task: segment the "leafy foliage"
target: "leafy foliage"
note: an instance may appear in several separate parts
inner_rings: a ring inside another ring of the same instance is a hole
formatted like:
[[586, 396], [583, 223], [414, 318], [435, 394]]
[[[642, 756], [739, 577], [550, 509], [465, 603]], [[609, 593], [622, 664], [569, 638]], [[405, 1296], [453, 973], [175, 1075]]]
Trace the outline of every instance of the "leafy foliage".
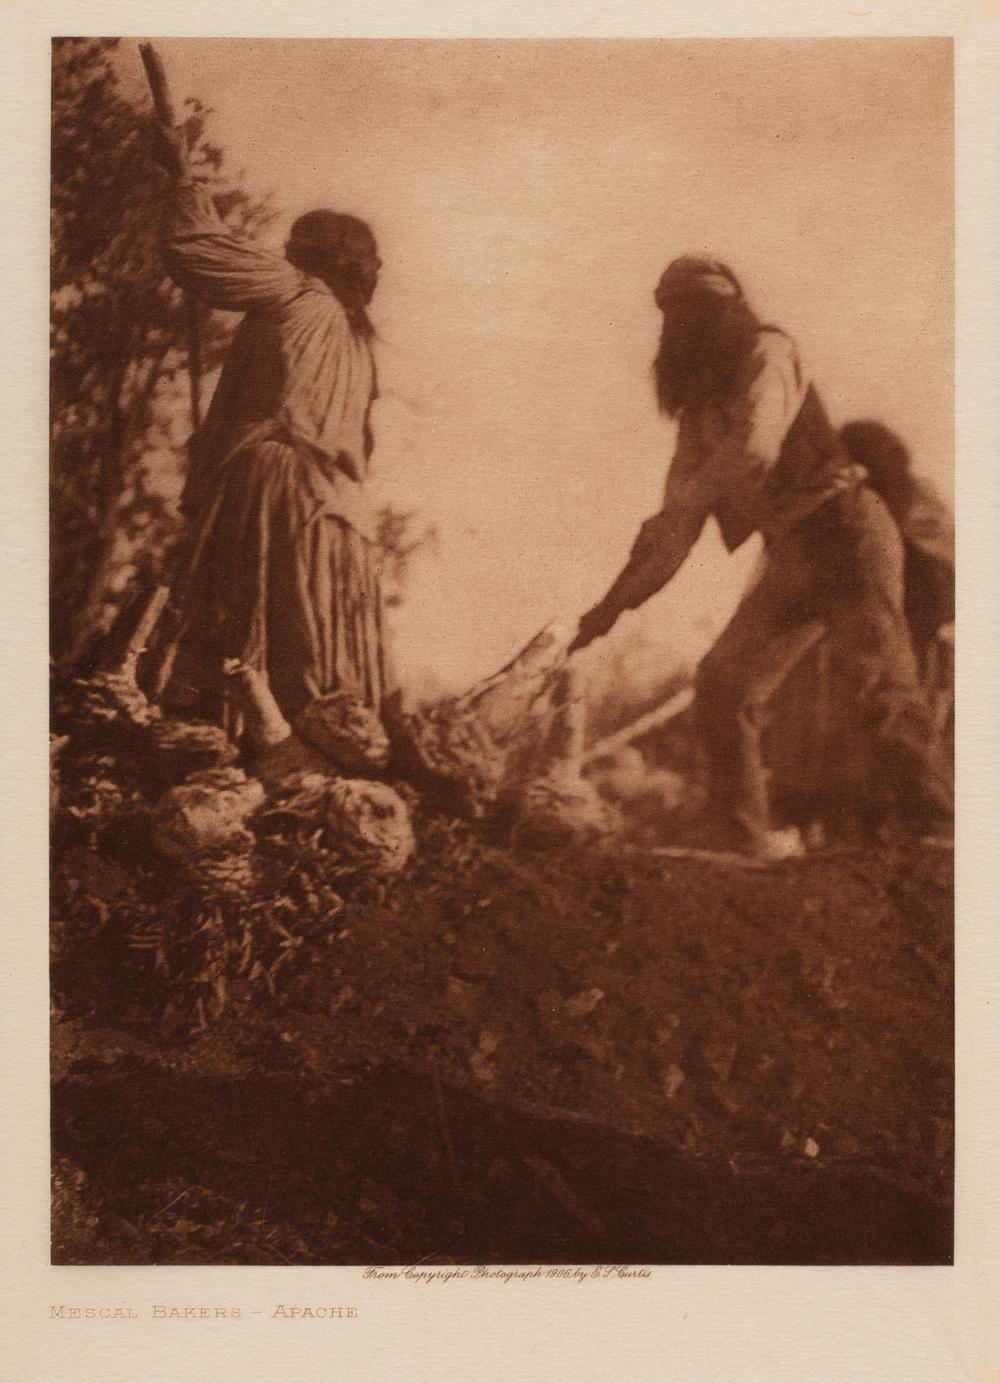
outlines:
[[[52, 642], [54, 655], [71, 662], [107, 623], [121, 589], [138, 564], [155, 570], [163, 561], [176, 522], [162, 470], [179, 465], [182, 438], [177, 435], [188, 366], [185, 309], [181, 293], [163, 273], [157, 238], [164, 179], [149, 157], [149, 112], [123, 95], [115, 67], [117, 39], [64, 38], [53, 43], [51, 258], [51, 474]], [[199, 101], [188, 101], [184, 118], [194, 172], [211, 186], [221, 215], [240, 234], [261, 230], [272, 218], [270, 207], [227, 174], [223, 152], [205, 136], [211, 113]], [[202, 325], [202, 366], [209, 371], [220, 361], [230, 330], [223, 318], [207, 315]]]
[[439, 534], [432, 524], [417, 528], [415, 511], [398, 509], [392, 505], [386, 505], [379, 511], [375, 542], [382, 556], [382, 579], [386, 607], [397, 608], [403, 601], [403, 592], [412, 559], [417, 552], [436, 549]]

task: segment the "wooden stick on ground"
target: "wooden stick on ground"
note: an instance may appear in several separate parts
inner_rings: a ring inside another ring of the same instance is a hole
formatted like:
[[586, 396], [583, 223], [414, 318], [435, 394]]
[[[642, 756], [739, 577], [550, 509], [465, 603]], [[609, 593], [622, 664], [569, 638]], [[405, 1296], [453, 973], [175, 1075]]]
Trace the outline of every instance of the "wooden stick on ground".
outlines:
[[693, 702], [693, 688], [687, 687], [681, 689], [659, 706], [654, 708], [624, 727], [598, 740], [585, 751], [584, 762], [590, 762], [623, 749], [640, 737], [666, 723], [687, 709]]
[[169, 588], [165, 586], [157, 586], [148, 598], [126, 646], [119, 670], [136, 682], [139, 659], [144, 652], [169, 598]]

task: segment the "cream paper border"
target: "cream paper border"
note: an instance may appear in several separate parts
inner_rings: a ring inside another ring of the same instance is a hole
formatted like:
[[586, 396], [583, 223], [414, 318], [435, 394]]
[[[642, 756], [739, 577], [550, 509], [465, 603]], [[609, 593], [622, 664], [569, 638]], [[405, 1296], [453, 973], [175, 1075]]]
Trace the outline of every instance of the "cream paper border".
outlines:
[[[250, 0], [238, 4], [68, 3], [0, 0], [5, 179], [3, 186], [3, 496], [0, 663], [5, 697], [0, 723], [2, 814], [4, 1093], [4, 1337], [11, 1380], [32, 1383], [148, 1383], [311, 1380], [639, 1380], [792, 1382], [1000, 1383], [995, 1303], [998, 1282], [997, 933], [1000, 862], [998, 768], [1000, 461], [998, 358], [1000, 154], [1000, 3], [756, 2], [709, 5], [448, 0], [296, 5]], [[954, 35], [956, 52], [958, 156], [957, 482], [959, 515], [958, 1150], [955, 1268], [660, 1268], [641, 1281], [452, 1282], [443, 1286], [366, 1283], [353, 1268], [54, 1268], [48, 1265], [46, 877], [46, 481], [48, 114], [49, 39], [67, 33], [182, 36], [823, 36]], [[265, 1314], [238, 1322], [172, 1323], [147, 1319], [155, 1301], [260, 1307]], [[131, 1303], [145, 1319], [101, 1323], [49, 1321], [48, 1305], [60, 1301]], [[277, 1302], [355, 1305], [355, 1319], [299, 1322], [268, 1319]]]

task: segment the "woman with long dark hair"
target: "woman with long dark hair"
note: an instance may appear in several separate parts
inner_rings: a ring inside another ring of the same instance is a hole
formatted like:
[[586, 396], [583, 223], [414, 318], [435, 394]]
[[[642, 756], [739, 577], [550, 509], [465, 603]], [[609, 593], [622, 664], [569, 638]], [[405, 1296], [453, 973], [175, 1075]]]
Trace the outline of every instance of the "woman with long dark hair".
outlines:
[[182, 501], [191, 534], [185, 570], [175, 594], [179, 624], [165, 700], [176, 707], [223, 715], [226, 664], [231, 662], [264, 675], [283, 715], [291, 721], [313, 698], [335, 691], [345, 691], [378, 711], [385, 691], [381, 603], [374, 551], [375, 523], [366, 487], [373, 441], [368, 417], [377, 392], [368, 311], [381, 267], [374, 236], [367, 223], [343, 213], [316, 209], [294, 222], [283, 257], [234, 237], [218, 216], [208, 191], [186, 178], [179, 134], [159, 126], [156, 157], [174, 175], [175, 191], [164, 243], [166, 263], [176, 283], [213, 308], [243, 313], [205, 421], [191, 443], [191, 466]]
[[773, 830], [761, 741], [770, 700], [795, 665], [828, 634], [865, 725], [872, 730], [886, 782], [917, 829], [939, 832], [953, 805], [949, 771], [936, 744], [930, 711], [922, 693], [904, 607], [904, 545], [890, 512], [834, 429], [789, 337], [756, 317], [731, 269], [715, 260], [685, 257], [668, 265], [655, 292], [664, 327], [654, 369], [660, 407], [678, 424], [678, 439], [661, 510], [644, 524], [628, 563], [603, 600], [583, 617], [572, 648], [581, 648], [611, 627], [621, 611], [641, 604], [673, 577], [712, 515], [730, 552], [756, 531], [765, 539], [766, 570], [698, 669], [694, 712], [708, 760], [709, 794], [705, 842], [764, 858], [781, 858], [800, 849], [796, 833]]

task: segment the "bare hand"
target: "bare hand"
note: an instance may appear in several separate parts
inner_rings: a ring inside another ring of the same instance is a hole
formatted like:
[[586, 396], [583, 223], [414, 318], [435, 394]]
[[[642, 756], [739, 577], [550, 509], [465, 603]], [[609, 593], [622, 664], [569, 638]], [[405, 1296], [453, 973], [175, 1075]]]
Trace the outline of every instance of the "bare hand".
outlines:
[[586, 647], [596, 638], [608, 632], [614, 623], [615, 617], [603, 604], [599, 604], [586, 613], [580, 620], [577, 632], [567, 650], [569, 654]]

